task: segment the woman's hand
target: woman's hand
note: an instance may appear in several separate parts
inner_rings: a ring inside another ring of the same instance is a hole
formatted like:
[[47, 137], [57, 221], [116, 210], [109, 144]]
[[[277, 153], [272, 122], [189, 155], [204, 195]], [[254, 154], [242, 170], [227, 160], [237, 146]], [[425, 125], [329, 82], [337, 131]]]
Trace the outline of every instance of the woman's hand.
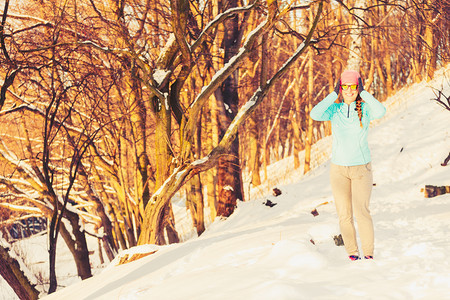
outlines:
[[358, 80], [358, 89], [359, 95], [364, 89], [364, 88], [361, 77], [359, 77]]

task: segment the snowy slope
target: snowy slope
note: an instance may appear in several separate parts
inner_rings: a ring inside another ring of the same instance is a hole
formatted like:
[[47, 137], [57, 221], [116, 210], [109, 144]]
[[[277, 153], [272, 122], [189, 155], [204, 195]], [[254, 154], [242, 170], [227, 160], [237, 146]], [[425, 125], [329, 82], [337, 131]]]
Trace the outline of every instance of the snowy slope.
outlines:
[[[450, 185], [450, 166], [444, 167], [440, 165], [450, 150], [450, 113], [430, 99], [435, 97], [432, 87], [439, 88], [444, 87], [444, 94], [450, 95], [450, 67], [441, 70], [432, 82], [417, 84], [402, 90], [384, 104], [389, 108], [386, 117], [374, 124], [369, 136], [372, 153], [375, 183], [371, 205], [375, 229], [375, 261], [348, 261], [344, 248], [335, 246], [332, 236], [339, 234], [337, 218], [329, 184], [329, 160], [302, 178], [300, 170], [278, 185], [283, 193], [278, 198], [271, 195], [272, 186], [264, 188], [266, 196], [240, 204], [235, 212], [228, 220], [216, 220], [201, 237], [192, 239], [180, 244], [159, 247], [149, 245], [130, 249], [128, 253], [158, 250], [156, 253], [131, 263], [115, 267], [116, 260], [100, 274], [61, 290], [44, 299], [284, 299], [450, 299], [450, 264], [448, 258], [450, 251], [450, 194], [425, 199], [420, 191], [426, 184]], [[276, 164], [276, 170], [286, 172], [291, 164], [287, 160]], [[267, 199], [278, 204], [271, 208], [262, 204]], [[315, 217], [310, 213], [315, 206], [320, 214]], [[330, 147], [329, 141], [324, 140], [321, 147]]]

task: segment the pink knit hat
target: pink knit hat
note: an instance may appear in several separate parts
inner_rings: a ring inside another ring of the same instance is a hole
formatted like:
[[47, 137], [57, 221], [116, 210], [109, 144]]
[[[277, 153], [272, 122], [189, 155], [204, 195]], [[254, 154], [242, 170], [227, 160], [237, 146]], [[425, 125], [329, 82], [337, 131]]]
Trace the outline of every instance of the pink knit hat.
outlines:
[[360, 74], [357, 71], [353, 70], [346, 70], [342, 73], [341, 78], [341, 83], [356, 84], [358, 84], [358, 78], [360, 78]]

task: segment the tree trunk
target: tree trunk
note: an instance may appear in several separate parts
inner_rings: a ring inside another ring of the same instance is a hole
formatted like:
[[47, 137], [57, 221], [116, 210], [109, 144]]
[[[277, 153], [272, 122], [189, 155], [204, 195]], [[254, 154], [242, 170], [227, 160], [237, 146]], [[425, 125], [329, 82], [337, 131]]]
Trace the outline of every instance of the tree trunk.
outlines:
[[207, 179], [207, 199], [210, 212], [210, 220], [212, 221], [216, 218], [217, 214], [216, 210], [217, 202], [217, 193], [216, 189], [217, 183], [217, 172], [216, 168], [209, 169], [206, 175]]
[[411, 50], [412, 54], [411, 65], [412, 66], [413, 78], [416, 83], [420, 82], [423, 78], [422, 61], [423, 54], [422, 39], [421, 37], [423, 32], [422, 28], [423, 24], [423, 20], [418, 16], [411, 17], [413, 16], [407, 15], [410, 19], [409, 23], [415, 25], [410, 26], [412, 32], [411, 35], [413, 39]]
[[[161, 226], [161, 227], [164, 232], [165, 229], [167, 236], [169, 245], [170, 244], [175, 243], [179, 243], [179, 237], [177, 232], [175, 228], [175, 219], [172, 207], [172, 203], [168, 202], [163, 211], [164, 215], [163, 222], [163, 226]], [[165, 244], [165, 240], [161, 240], [163, 241], [161, 242]]]
[[[171, 117], [171, 113], [170, 108], [164, 103], [160, 103], [158, 98], [154, 97], [154, 100], [158, 102], [155, 106], [156, 110], [157, 110], [155, 114], [157, 119], [156, 123], [155, 134], [156, 176], [155, 190], [159, 189], [167, 178], [170, 170], [169, 167], [172, 159], [170, 147]], [[166, 228], [173, 234], [177, 234], [173, 225], [174, 220], [170, 218], [171, 211], [171, 206], [166, 206], [162, 212], [158, 212], [164, 220], [162, 220], [154, 230], [159, 230], [159, 235], [158, 244], [166, 244], [164, 237], [165, 224], [170, 227]], [[170, 213], [168, 215], [164, 213], [164, 212]]]
[[347, 64], [347, 68], [353, 70], [360, 71], [362, 52], [362, 30], [366, 6], [366, 0], [356, 0], [354, 12], [355, 16], [353, 20], [353, 27], [350, 32], [349, 57]]
[[385, 41], [384, 53], [384, 62], [383, 64], [385, 68], [386, 72], [386, 97], [388, 97], [391, 95], [392, 95], [394, 89], [393, 86], [392, 74], [390, 73], [392, 72], [391, 65], [391, 56], [388, 50], [388, 42]]
[[377, 38], [374, 40], [374, 44], [377, 50], [377, 54], [374, 58], [374, 62], [378, 76], [382, 84], [386, 90], [387, 93], [387, 89], [388, 83], [384, 74], [380, 59], [380, 55], [382, 55], [385, 50], [383, 49], [379, 39], [381, 38]]
[[[314, 88], [313, 59], [313, 51], [311, 48], [309, 51], [308, 80], [308, 98], [306, 106], [305, 112], [307, 123], [307, 131], [305, 145], [305, 157], [304, 174], [310, 171], [311, 167], [311, 149], [312, 143], [313, 121], [310, 116], [310, 112], [312, 109], [313, 94]], [[310, 18], [312, 23], [312, 10], [310, 10]]]
[[301, 166], [300, 165], [299, 154], [301, 150], [301, 142], [300, 138], [301, 134], [300, 126], [298, 125], [300, 121], [298, 119], [298, 115], [297, 111], [291, 110], [290, 112], [289, 119], [290, 119], [293, 132], [293, 146], [294, 164], [294, 168], [297, 169]]
[[[365, 90], [369, 90], [370, 87], [374, 81], [375, 67], [375, 55], [376, 57], [375, 48], [375, 40], [376, 38], [372, 35], [370, 38], [371, 43], [368, 45], [367, 54], [369, 58], [370, 56], [370, 62], [369, 73], [365, 76], [364, 87]], [[370, 26], [371, 24], [372, 26], [373, 21], [371, 17], [368, 21]]]
[[431, 0], [427, 0], [425, 5], [425, 13], [426, 17], [425, 24], [425, 36], [424, 38], [425, 42], [426, 64], [426, 80], [429, 81], [434, 77], [434, 73], [436, 68], [436, 51], [433, 39], [434, 39], [433, 25], [433, 12]]
[[[252, 176], [251, 181], [252, 186], [258, 186], [261, 184], [260, 171], [261, 164], [260, 162], [261, 146], [259, 142], [259, 132], [258, 119], [262, 119], [254, 114], [249, 117], [248, 125], [249, 135], [249, 170]], [[259, 80], [260, 84], [267, 81], [268, 75], [269, 58], [267, 49], [268, 47], [268, 35], [264, 34], [262, 37], [261, 51], [260, 76]], [[263, 160], [265, 161], [266, 158], [264, 154]]]
[[[243, 193], [241, 177], [241, 171], [239, 155], [239, 139], [237, 135], [227, 155], [222, 156], [219, 160], [218, 171], [218, 192], [219, 190], [217, 213], [218, 216], [228, 217], [233, 213], [238, 199], [243, 201]], [[238, 90], [239, 71], [235, 70], [223, 83], [220, 88], [222, 94], [225, 107], [225, 118], [220, 118], [219, 120], [226, 123], [219, 126], [224, 129], [219, 136], [223, 137], [226, 129], [234, 118], [238, 110], [239, 101]], [[224, 50], [225, 52], [224, 63], [227, 63], [234, 55], [238, 53], [241, 40], [241, 33], [239, 30], [239, 20], [238, 16], [234, 16], [224, 22], [225, 35], [224, 36]], [[237, 0], [228, 0], [224, 5], [225, 8], [237, 7]]]
[[[208, 104], [209, 112], [209, 121], [207, 122], [208, 140], [209, 140], [208, 149], [203, 149], [209, 151], [214, 148], [219, 144], [219, 104], [223, 103], [222, 95], [219, 89], [217, 89]], [[217, 215], [218, 196], [217, 187], [217, 166], [207, 171], [206, 178], [207, 176], [207, 199], [210, 212], [210, 220], [214, 221]], [[213, 70], [220, 70], [223, 57], [222, 58], [221, 43], [224, 33], [223, 25], [222, 23], [218, 25], [217, 33], [215, 36], [215, 40], [212, 46], [213, 51], [212, 64], [213, 68], [209, 70], [208, 75], [209, 83], [214, 74]], [[213, 0], [212, 12], [213, 16], [219, 15], [219, 4], [220, 0]]]
[[117, 214], [118, 208], [117, 210], [115, 205], [110, 205], [110, 213], [112, 220], [113, 227], [116, 239], [122, 250], [127, 249], [127, 245], [121, 228], [120, 227], [120, 223]]
[[56, 252], [57, 240], [60, 229], [63, 225], [61, 221], [60, 226], [57, 221], [59, 217], [60, 208], [61, 210], [65, 208], [61, 208], [57, 197], [53, 192], [53, 211], [50, 219], [50, 223], [48, 227], [49, 247], [49, 280], [50, 284], [48, 293], [50, 294], [56, 291], [57, 287], [56, 266]]
[[[150, 193], [147, 182], [148, 178], [147, 170], [149, 163], [147, 152], [146, 114], [146, 109], [144, 105], [141, 92], [142, 88], [138, 81], [137, 68], [133, 65], [131, 72], [131, 85], [129, 88], [129, 95], [130, 119], [133, 141], [134, 142], [137, 168], [136, 177], [136, 190], [139, 202], [142, 202], [144, 208], [147, 204], [150, 197]], [[158, 133], [158, 126], [156, 130]], [[160, 149], [157, 146], [156, 149]], [[157, 136], [156, 140], [158, 140]]]
[[258, 186], [261, 184], [260, 171], [260, 145], [258, 135], [258, 118], [256, 115], [252, 115], [249, 119], [247, 129], [248, 129], [249, 139], [248, 144], [249, 142], [249, 147], [248, 151], [249, 155], [248, 169], [251, 174], [251, 186]]
[[[294, 104], [295, 109], [291, 117], [290, 116], [293, 131], [294, 139], [294, 168], [299, 169], [301, 164], [299, 155], [304, 146], [302, 142], [302, 132], [303, 128], [301, 127], [302, 121], [302, 117], [307, 115], [302, 113], [302, 103], [304, 99], [304, 94], [302, 93], [302, 89], [297, 88], [295, 91]], [[295, 77], [296, 85], [299, 86], [303, 84], [303, 70], [309, 60], [305, 59], [301, 62], [301, 66], [293, 70]]]
[[196, 230], [199, 237], [205, 230], [204, 220], [204, 216], [203, 209], [204, 211], [203, 198], [202, 187], [200, 179], [200, 174], [196, 174], [190, 181], [190, 190], [188, 190], [187, 199], [187, 207], [190, 211], [193, 222], [193, 224]]
[[34, 285], [32, 285], [21, 269], [19, 264], [16, 259], [12, 258], [9, 254], [7, 249], [0, 245], [0, 274], [11, 287], [19, 298], [20, 299], [27, 300], [38, 299], [39, 291], [36, 290]]
[[79, 174], [81, 178], [84, 182], [85, 188], [86, 186], [86, 191], [90, 199], [94, 204], [94, 209], [98, 215], [101, 219], [101, 225], [103, 228], [104, 232], [102, 240], [106, 243], [105, 250], [109, 260], [112, 261], [117, 253], [118, 249], [113, 237], [113, 227], [109, 218], [105, 211], [105, 207], [98, 196], [96, 194], [87, 174], [85, 167], [82, 164], [79, 169]]
[[67, 218], [70, 222], [72, 229], [72, 234], [71, 234], [74, 238], [74, 242], [73, 253], [75, 258], [75, 262], [77, 267], [77, 272], [82, 280], [92, 277], [91, 267], [90, 262], [89, 253], [87, 245], [86, 237], [85, 233], [83, 229], [80, 225], [80, 218], [77, 214], [69, 212], [70, 216]]
[[[199, 237], [205, 230], [204, 217], [204, 201], [202, 184], [200, 174], [196, 174], [189, 182], [190, 190], [188, 189], [187, 193], [186, 206], [190, 211], [194, 227], [196, 228]], [[196, 140], [195, 155], [191, 155], [192, 160], [202, 157], [202, 118], [200, 118], [198, 123], [197, 130]], [[192, 79], [190, 82], [190, 90], [195, 91], [195, 85]], [[194, 101], [193, 96], [190, 102]]]
[[[206, 150], [212, 149], [217, 146], [219, 142], [218, 125], [218, 110], [217, 105], [219, 101], [217, 98], [217, 93], [215, 93], [214, 97], [213, 97], [209, 107], [210, 115], [210, 119], [207, 123], [207, 127], [210, 143], [210, 148]], [[217, 204], [217, 168], [212, 168], [207, 173], [207, 199], [210, 211], [210, 216], [212, 222], [215, 219], [217, 214], [216, 210]]]
[[56, 291], [57, 287], [56, 266], [56, 253], [57, 239], [54, 238], [52, 233], [49, 237], [49, 251], [48, 249], [49, 255], [49, 289], [48, 293], [50, 294]]

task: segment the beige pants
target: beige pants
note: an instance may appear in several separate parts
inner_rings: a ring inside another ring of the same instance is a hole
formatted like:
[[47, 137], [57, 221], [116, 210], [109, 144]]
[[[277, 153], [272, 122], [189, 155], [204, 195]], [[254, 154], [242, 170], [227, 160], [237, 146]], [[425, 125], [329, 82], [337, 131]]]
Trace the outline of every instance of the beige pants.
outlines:
[[349, 255], [359, 255], [353, 216], [354, 215], [356, 219], [362, 248], [364, 255], [373, 255], [374, 245], [374, 235], [373, 224], [369, 209], [369, 205], [373, 182], [371, 163], [365, 165], [351, 166], [341, 166], [333, 164], [331, 166], [330, 177], [331, 185], [338, 215], [340, 228], [346, 250]]

